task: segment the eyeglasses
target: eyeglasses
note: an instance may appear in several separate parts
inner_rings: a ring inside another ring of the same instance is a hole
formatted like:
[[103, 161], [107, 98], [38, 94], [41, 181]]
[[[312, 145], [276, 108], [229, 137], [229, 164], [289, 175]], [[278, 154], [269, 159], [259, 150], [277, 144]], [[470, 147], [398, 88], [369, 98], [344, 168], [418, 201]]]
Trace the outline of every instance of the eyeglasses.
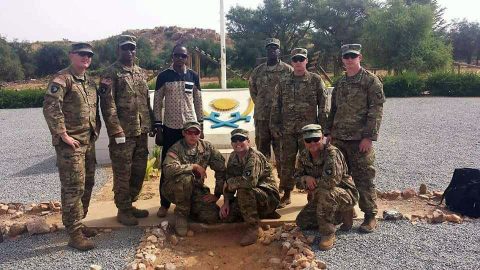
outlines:
[[195, 129], [188, 129], [190, 130], [186, 130], [184, 131], [186, 135], [200, 135], [201, 132], [199, 130]]
[[188, 58], [188, 55], [186, 54], [182, 54], [176, 53], [172, 55], [176, 58], [180, 58], [184, 59]]
[[319, 137], [316, 137], [312, 138], [308, 138], [304, 139], [305, 143], [310, 143], [315, 142], [315, 143], [319, 142], [321, 138]]
[[344, 55], [343, 54], [343, 59], [354, 59], [358, 57], [358, 55], [353, 53], [348, 53]]
[[292, 58], [292, 61], [296, 63], [297, 62], [304, 62], [306, 58], [301, 56], [296, 56]]
[[93, 54], [89, 52], [85, 52], [81, 51], [82, 52], [76, 52], [76, 54], [77, 54], [81, 57], [85, 57], [85, 56], [90, 58], [93, 57]]
[[234, 143], [240, 142], [244, 142], [247, 138], [242, 136], [235, 136], [231, 138], [231, 142]]

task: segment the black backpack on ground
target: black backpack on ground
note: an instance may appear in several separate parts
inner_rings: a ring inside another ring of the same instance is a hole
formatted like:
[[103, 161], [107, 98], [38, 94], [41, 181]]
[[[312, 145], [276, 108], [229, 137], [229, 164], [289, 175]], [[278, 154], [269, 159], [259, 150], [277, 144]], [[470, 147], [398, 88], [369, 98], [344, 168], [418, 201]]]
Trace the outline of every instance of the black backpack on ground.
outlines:
[[445, 198], [445, 204], [449, 210], [471, 217], [476, 218], [480, 217], [480, 170], [469, 168], [462, 168], [460, 169], [455, 169], [450, 183], [444, 192], [440, 204], [441, 204]]

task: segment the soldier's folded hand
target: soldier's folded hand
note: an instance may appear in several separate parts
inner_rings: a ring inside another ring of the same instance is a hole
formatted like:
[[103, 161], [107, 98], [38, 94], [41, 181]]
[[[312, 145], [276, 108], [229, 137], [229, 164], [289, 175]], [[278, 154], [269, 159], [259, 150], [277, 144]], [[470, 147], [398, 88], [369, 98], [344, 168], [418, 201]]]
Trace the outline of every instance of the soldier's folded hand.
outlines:
[[75, 150], [75, 149], [80, 147], [80, 142], [67, 134], [65, 131], [64, 133], [60, 134], [59, 134], [63, 142], [70, 146]]
[[282, 133], [281, 132], [277, 130], [273, 130], [272, 133], [272, 134], [274, 138], [278, 138], [282, 137]]
[[202, 197], [202, 199], [203, 201], [209, 203], [213, 203], [217, 201], [219, 199], [213, 194], [207, 194]]
[[193, 164], [193, 168], [192, 169], [193, 173], [197, 176], [198, 175], [201, 179], [202, 177], [202, 179], [206, 177], [206, 173], [205, 169], [201, 166], [197, 164]]
[[316, 179], [314, 177], [310, 176], [306, 176], [305, 180], [307, 188], [309, 189], [307, 190], [314, 190], [317, 186]]
[[223, 205], [221, 207], [219, 212], [221, 220], [222, 219], [224, 219], [229, 215], [230, 211], [229, 201], [227, 200], [225, 200]]

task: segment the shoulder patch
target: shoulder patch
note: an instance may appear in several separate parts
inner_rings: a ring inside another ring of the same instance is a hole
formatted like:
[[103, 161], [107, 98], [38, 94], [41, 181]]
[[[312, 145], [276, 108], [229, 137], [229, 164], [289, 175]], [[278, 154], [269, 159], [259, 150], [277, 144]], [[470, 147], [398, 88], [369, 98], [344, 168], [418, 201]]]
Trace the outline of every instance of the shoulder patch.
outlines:
[[60, 89], [60, 85], [56, 84], [57, 83], [52, 83], [50, 86], [49, 91], [53, 94], [57, 93]]
[[176, 159], [177, 158], [179, 157], [174, 153], [172, 152], [168, 152], [167, 155], [171, 157]]

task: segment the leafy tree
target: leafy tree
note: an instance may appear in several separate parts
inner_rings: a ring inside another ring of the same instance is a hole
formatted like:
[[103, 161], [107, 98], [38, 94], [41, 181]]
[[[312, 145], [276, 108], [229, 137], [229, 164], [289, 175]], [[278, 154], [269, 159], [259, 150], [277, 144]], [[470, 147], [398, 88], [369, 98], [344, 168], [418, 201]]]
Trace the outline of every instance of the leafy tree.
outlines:
[[400, 0], [392, 0], [387, 3], [385, 7], [374, 10], [367, 20], [365, 26], [363, 36], [364, 51], [368, 58], [374, 65], [392, 70], [396, 73], [400, 73], [407, 70], [418, 71], [426, 71], [430, 69], [441, 69], [446, 67], [451, 61], [451, 49], [437, 36], [433, 34], [434, 11], [431, 5], [424, 5], [416, 4], [406, 5], [404, 1]]
[[68, 52], [68, 47], [64, 45], [56, 44], [46, 44], [36, 52], [34, 56], [37, 68], [35, 73], [39, 76], [42, 76], [52, 74], [68, 66], [69, 65]]
[[265, 52], [264, 44], [264, 40], [269, 37], [275, 37], [279, 39], [281, 43], [281, 49], [283, 54], [288, 54], [292, 48], [306, 45], [308, 40], [306, 38], [312, 33], [314, 25], [311, 19], [314, 6], [317, 1], [309, 0], [264, 0], [263, 5], [255, 9], [251, 9], [237, 6], [230, 9], [227, 15], [227, 27], [230, 37], [235, 41], [235, 51], [232, 66], [239, 69], [248, 70], [255, 66], [257, 57], [264, 56]]
[[476, 64], [478, 64], [480, 56], [480, 24], [477, 22], [470, 22], [466, 20], [460, 21], [454, 21], [451, 26], [449, 33], [450, 38], [453, 45], [453, 51], [454, 59], [460, 61], [466, 61], [468, 64], [472, 63], [473, 59], [476, 59]]
[[331, 61], [334, 65], [333, 67], [335, 75], [339, 74], [342, 65], [339, 51], [342, 44], [355, 43], [359, 43], [362, 32], [363, 25], [367, 17], [368, 11], [378, 6], [373, 0], [321, 0], [316, 4], [313, 14], [313, 20], [316, 30], [312, 40], [315, 45], [314, 50], [321, 52], [322, 66], [326, 66]]
[[32, 78], [35, 76], [36, 66], [33, 49], [31, 44], [25, 41], [21, 42], [14, 40], [10, 45], [14, 51], [18, 56], [22, 66], [22, 69], [26, 78]]
[[19, 58], [11, 47], [3, 37], [0, 37], [0, 81], [10, 81], [19, 80], [24, 78], [24, 74], [22, 68], [21, 62], [20, 62]]

